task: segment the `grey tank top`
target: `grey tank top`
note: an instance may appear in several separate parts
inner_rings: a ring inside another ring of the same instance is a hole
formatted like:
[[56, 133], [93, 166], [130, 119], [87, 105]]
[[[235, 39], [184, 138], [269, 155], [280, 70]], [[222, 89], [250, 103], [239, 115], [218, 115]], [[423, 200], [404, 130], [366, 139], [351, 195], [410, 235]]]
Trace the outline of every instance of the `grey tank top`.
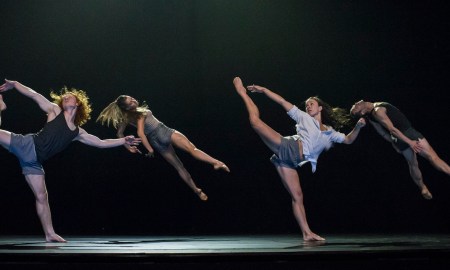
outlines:
[[56, 118], [51, 121], [46, 123], [44, 127], [37, 133], [33, 135], [35, 146], [36, 153], [38, 161], [41, 163], [49, 158], [65, 149], [79, 133], [79, 129], [78, 127], [73, 131], [69, 128], [66, 122], [63, 111]]
[[157, 127], [161, 122], [153, 115], [152, 111], [148, 110], [147, 113], [145, 121], [144, 129], [144, 133], [147, 134], [148, 134], [155, 130]]

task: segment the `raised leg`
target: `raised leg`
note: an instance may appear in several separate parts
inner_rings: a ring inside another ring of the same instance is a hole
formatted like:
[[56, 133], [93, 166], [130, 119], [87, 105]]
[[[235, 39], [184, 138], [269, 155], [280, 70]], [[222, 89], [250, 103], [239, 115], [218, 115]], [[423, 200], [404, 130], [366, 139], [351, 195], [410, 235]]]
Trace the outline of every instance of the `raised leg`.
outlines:
[[212, 157], [196, 147], [188, 138], [181, 133], [177, 131], [176, 131], [172, 134], [171, 139], [172, 143], [179, 148], [187, 152], [197, 159], [207, 163], [213, 165], [214, 169], [217, 170], [221, 169], [227, 172], [230, 172], [229, 168], [221, 161], [218, 160]]

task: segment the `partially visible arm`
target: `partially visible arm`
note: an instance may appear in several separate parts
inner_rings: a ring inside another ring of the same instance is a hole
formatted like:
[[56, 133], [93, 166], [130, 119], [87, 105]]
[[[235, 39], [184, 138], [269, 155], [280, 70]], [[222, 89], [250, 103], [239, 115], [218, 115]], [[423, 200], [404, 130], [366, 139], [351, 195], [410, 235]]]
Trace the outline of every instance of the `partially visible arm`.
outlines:
[[291, 103], [287, 101], [281, 96], [264, 87], [263, 87], [256, 85], [251, 85], [253, 86], [248, 86], [247, 89], [252, 92], [264, 93], [266, 96], [280, 105], [287, 111], [289, 111], [294, 105]]
[[137, 121], [137, 126], [136, 124], [137, 129], [137, 133], [142, 142], [143, 146], [146, 148], [150, 155], [153, 155], [154, 151], [154, 149], [153, 149], [148, 141], [144, 131], [145, 119], [145, 117], [140, 117]]
[[364, 118], [360, 118], [355, 126], [351, 132], [345, 136], [345, 138], [343, 142], [345, 144], [352, 144], [356, 139], [362, 127], [366, 126], [366, 122]]
[[[124, 135], [125, 128], [126, 130], [127, 123], [121, 122], [118, 127], [117, 132], [116, 134], [118, 138], [122, 138], [126, 137]], [[138, 153], [142, 154], [141, 152], [136, 146], [132, 145], [124, 144], [124, 147], [129, 151], [132, 153]]]
[[400, 139], [409, 145], [416, 153], [420, 151], [422, 149], [421, 148], [417, 141], [414, 141], [405, 136], [402, 132], [395, 127], [389, 118], [386, 113], [386, 109], [384, 108], [376, 108], [374, 112], [374, 116], [376, 120], [394, 136], [399, 139]]
[[[32, 89], [16, 81], [12, 81], [8, 80], [5, 79], [5, 83], [4, 84], [0, 86], [0, 92], [4, 92], [14, 88], [20, 93], [34, 100], [39, 106], [42, 110], [48, 113], [54, 112], [55, 114], [59, 113], [60, 109], [57, 105], [51, 102], [43, 96]], [[58, 110], [57, 112], [54, 110]]]
[[88, 133], [83, 129], [79, 127], [79, 135], [73, 140], [77, 140], [84, 144], [95, 147], [100, 148], [110, 148], [115, 147], [126, 144], [131, 145], [136, 145], [140, 143], [140, 139], [133, 138], [135, 137], [133, 136], [127, 136], [122, 138], [116, 139], [106, 139], [102, 140], [98, 138], [98, 137]]
[[381, 135], [383, 139], [385, 139], [387, 141], [392, 143], [392, 139], [391, 136], [379, 123], [369, 120], [369, 121], [374, 128], [377, 132], [377, 133]]

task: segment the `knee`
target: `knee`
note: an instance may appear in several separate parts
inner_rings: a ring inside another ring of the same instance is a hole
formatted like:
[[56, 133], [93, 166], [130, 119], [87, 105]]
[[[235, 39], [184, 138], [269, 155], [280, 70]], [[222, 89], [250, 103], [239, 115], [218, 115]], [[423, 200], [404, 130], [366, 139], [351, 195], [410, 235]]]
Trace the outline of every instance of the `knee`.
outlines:
[[299, 203], [303, 204], [303, 199], [304, 197], [302, 191], [297, 191], [292, 194], [292, 201], [294, 204]]
[[37, 202], [42, 203], [44, 203], [48, 201], [48, 192], [46, 191], [41, 191], [43, 192], [36, 193], [35, 197]]

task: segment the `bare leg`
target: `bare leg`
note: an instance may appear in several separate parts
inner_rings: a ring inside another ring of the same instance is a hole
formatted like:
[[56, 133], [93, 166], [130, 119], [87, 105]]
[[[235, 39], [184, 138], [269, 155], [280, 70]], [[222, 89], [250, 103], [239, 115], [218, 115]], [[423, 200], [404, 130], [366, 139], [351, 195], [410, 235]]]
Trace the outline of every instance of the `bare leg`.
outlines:
[[279, 148], [281, 141], [282, 136], [265, 123], [260, 119], [259, 111], [257, 107], [249, 96], [248, 97], [247, 91], [243, 85], [240, 78], [236, 77], [233, 81], [236, 90], [243, 100], [246, 107], [249, 115], [249, 119], [251, 126], [273, 153], [278, 154]]
[[421, 145], [423, 149], [419, 154], [420, 155], [428, 160], [431, 164], [433, 166], [438, 170], [445, 173], [450, 176], [450, 166], [437, 155], [437, 154], [425, 138], [420, 140], [420, 145]]
[[4, 101], [3, 102], [3, 98], [1, 94], [0, 97], [0, 127], [1, 125], [1, 114], [4, 109], [5, 111], [7, 107]]
[[45, 175], [24, 175], [35, 196], [36, 202], [36, 207], [37, 213], [43, 228], [47, 242], [65, 242], [67, 241], [55, 233], [52, 223], [51, 214], [49, 205], [48, 200], [48, 195], [45, 183]]
[[182, 179], [199, 197], [201, 200], [206, 201], [208, 198], [206, 194], [199, 188], [196, 185], [188, 171], [186, 169], [181, 161], [176, 154], [175, 151], [172, 146], [169, 146], [168, 150], [160, 153], [166, 161], [167, 161], [175, 168]]
[[292, 199], [292, 206], [294, 215], [299, 225], [303, 235], [303, 239], [306, 241], [321, 241], [326, 240], [311, 231], [307, 222], [306, 214], [303, 202], [303, 194], [300, 183], [299, 175], [295, 169], [288, 168], [280, 166], [275, 166], [280, 176], [285, 187], [289, 193]]
[[177, 131], [176, 131], [172, 134], [171, 139], [172, 143], [179, 148], [187, 152], [197, 159], [210, 164], [213, 165], [214, 169], [217, 170], [221, 169], [230, 172], [229, 168], [221, 161], [217, 160], [218, 159], [213, 158], [201, 150], [195, 147], [195, 145], [187, 139], [188, 138], [181, 133]]
[[426, 199], [432, 199], [432, 195], [425, 184], [424, 185], [422, 174], [419, 168], [418, 163], [417, 156], [411, 148], [408, 148], [402, 152], [402, 154], [405, 158], [407, 162], [409, 167], [409, 171], [412, 178], [415, 183], [419, 188], [423, 197]]

